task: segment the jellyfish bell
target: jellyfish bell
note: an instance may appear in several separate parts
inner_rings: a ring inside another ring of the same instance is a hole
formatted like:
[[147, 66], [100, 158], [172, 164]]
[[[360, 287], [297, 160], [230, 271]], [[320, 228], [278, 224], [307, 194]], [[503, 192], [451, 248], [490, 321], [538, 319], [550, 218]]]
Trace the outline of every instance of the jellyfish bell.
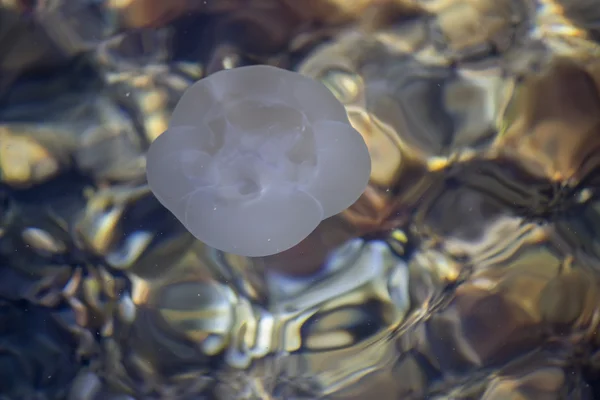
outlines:
[[198, 239], [210, 246], [226, 252], [253, 257], [272, 255], [290, 249], [308, 236], [322, 220], [342, 211], [357, 200], [368, 184], [372, 162], [363, 138], [350, 124], [344, 107], [324, 85], [301, 74], [269, 66], [248, 66], [217, 72], [197, 82], [186, 91], [174, 110], [169, 128], [152, 143], [147, 154], [147, 176], [149, 187], [161, 203]]

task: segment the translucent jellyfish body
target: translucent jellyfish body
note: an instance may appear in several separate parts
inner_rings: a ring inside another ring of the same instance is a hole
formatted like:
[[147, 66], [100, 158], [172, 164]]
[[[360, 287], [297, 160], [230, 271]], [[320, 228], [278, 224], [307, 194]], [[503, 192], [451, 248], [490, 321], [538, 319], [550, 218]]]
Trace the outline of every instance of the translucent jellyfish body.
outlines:
[[309, 235], [322, 220], [342, 211], [356, 201], [368, 184], [371, 162], [366, 144], [359, 133], [350, 125], [344, 107], [324, 85], [301, 74], [269, 66], [247, 66], [215, 73], [197, 82], [185, 92], [173, 113], [169, 128], [153, 142], [147, 154], [147, 177], [149, 186], [159, 201], [178, 218], [195, 237], [210, 246], [226, 252], [253, 257], [271, 255], [291, 248]]

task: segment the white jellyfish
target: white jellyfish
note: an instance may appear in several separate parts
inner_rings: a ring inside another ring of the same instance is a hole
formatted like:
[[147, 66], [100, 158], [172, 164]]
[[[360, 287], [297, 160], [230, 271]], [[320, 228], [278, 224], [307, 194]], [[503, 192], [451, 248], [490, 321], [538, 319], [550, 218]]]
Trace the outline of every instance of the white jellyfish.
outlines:
[[344, 107], [324, 85], [301, 74], [269, 66], [248, 66], [217, 72], [197, 82], [186, 91], [174, 110], [169, 128], [153, 142], [147, 154], [147, 178], [149, 186], [159, 201], [199, 240], [210, 246], [226, 252], [252, 257], [271, 255], [291, 248], [308, 236], [322, 220], [340, 212], [355, 202], [367, 186], [371, 169], [371, 162], [367, 146], [359, 133], [350, 125]]

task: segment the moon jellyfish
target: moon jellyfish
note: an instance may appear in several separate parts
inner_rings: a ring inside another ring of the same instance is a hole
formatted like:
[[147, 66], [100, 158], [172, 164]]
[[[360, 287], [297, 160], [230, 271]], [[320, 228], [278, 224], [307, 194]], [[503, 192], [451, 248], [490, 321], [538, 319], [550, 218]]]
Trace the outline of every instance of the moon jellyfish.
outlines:
[[249, 257], [267, 256], [289, 249], [307, 237], [321, 221], [344, 210], [357, 200], [368, 184], [371, 168], [371, 162], [368, 149], [361, 135], [350, 124], [344, 107], [324, 85], [301, 74], [269, 66], [248, 66], [217, 72], [193, 84], [183, 95], [173, 112], [169, 128], [153, 142], [147, 154], [147, 178], [149, 186], [156, 197], [196, 238], [210, 246], [223, 251]]

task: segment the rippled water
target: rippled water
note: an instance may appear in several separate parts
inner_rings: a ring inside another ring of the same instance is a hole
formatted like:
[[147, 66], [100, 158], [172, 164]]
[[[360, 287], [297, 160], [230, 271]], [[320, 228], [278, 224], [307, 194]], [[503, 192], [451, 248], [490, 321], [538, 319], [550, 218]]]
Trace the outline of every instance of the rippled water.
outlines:
[[[121, 400], [468, 399], [600, 399], [600, 174], [600, 4], [591, 0], [114, 0], [46, 1], [0, 0], [0, 400]], [[325, 83], [346, 107], [352, 123], [364, 137], [372, 154], [372, 181], [362, 197], [348, 210], [323, 222], [303, 243], [281, 254], [251, 259], [221, 253], [200, 244], [157, 202], [145, 183], [145, 150], [165, 130], [171, 110], [189, 84], [217, 70], [256, 63], [274, 65], [298, 71]]]

